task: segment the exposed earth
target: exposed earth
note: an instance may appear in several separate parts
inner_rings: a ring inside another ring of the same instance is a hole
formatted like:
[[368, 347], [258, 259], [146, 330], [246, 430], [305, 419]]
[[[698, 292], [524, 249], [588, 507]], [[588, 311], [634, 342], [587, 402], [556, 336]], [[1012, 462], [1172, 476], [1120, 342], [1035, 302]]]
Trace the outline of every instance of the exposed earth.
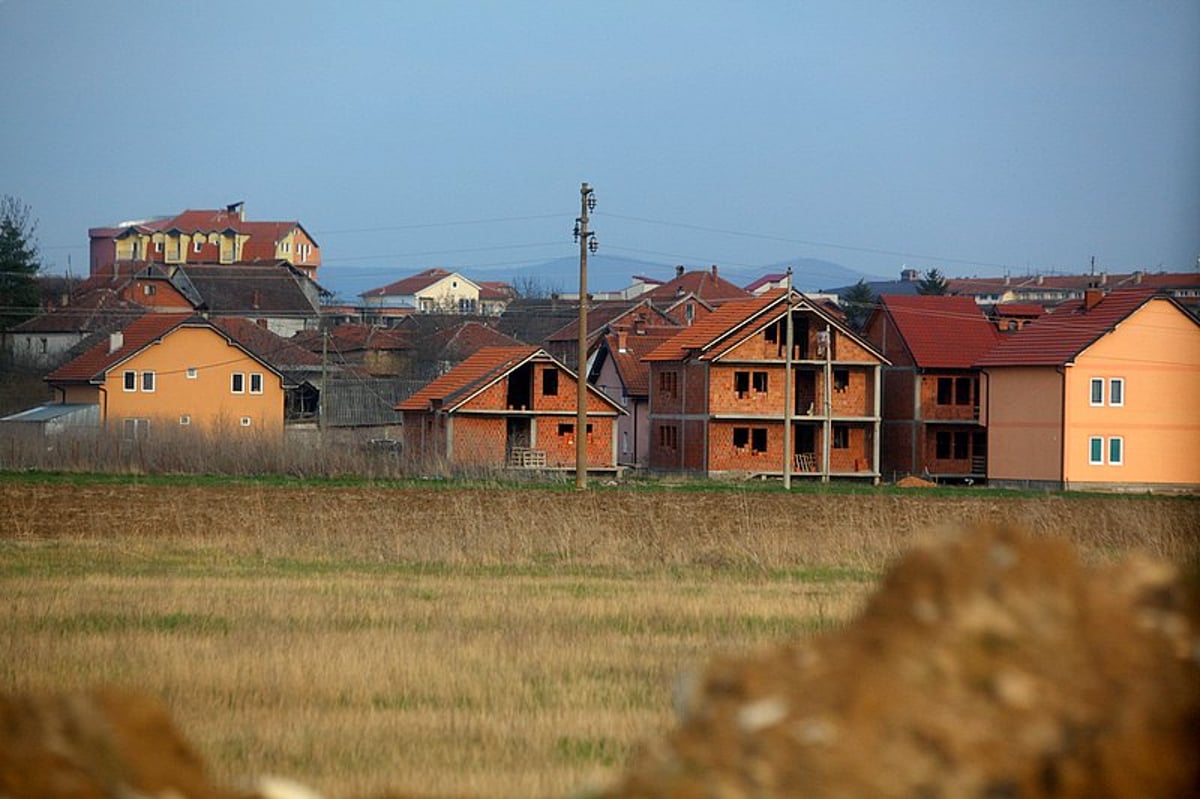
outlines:
[[[1001, 529], [987, 529], [920, 547], [893, 568], [862, 614], [842, 629], [744, 657], [716, 659], [703, 674], [680, 680], [678, 727], [663, 740], [649, 743], [604, 797], [904, 797], [912, 799], [1070, 797], [1200, 797], [1200, 610], [1194, 581], [1181, 580], [1171, 565], [1136, 555], [1102, 568], [1085, 566], [1070, 543]], [[204, 768], [156, 700], [129, 694], [100, 692], [88, 695], [0, 698], [0, 795], [11, 799], [173, 797], [225, 799], [239, 794], [211, 784]], [[260, 783], [259, 795], [297, 796], [298, 786]]]

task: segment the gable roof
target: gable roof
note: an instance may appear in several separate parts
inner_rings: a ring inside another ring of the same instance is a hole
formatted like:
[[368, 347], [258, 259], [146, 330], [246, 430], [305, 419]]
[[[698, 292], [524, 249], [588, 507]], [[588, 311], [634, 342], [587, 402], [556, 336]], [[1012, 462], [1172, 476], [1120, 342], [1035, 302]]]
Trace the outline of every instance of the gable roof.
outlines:
[[1003, 336], [986, 317], [975, 301], [969, 297], [934, 295], [882, 295], [879, 299], [881, 312], [887, 314], [911, 355], [916, 366], [920, 368], [940, 368], [967, 369], [999, 343]]
[[1073, 301], [1060, 305], [1056, 311], [1042, 316], [1031, 322], [1022, 330], [1005, 337], [1001, 343], [977, 362], [978, 366], [1059, 366], [1071, 363], [1075, 358], [1099, 339], [1114, 330], [1117, 325], [1152, 299], [1158, 299], [1170, 302], [1186, 316], [1191, 317], [1169, 297], [1147, 289], [1117, 290], [1106, 295], [1090, 309], [1084, 301]]
[[687, 271], [672, 280], [641, 295], [657, 303], [671, 303], [681, 296], [689, 293], [711, 304], [753, 296], [749, 292], [719, 276], [717, 267], [713, 266], [710, 270], [699, 270]]
[[478, 321], [470, 320], [439, 330], [427, 338], [441, 361], [460, 360], [486, 347], [503, 347], [528, 346], [514, 338]]
[[306, 279], [284, 264], [270, 267], [243, 265], [200, 265], [189, 264], [179, 266], [176, 275], [185, 278], [184, 293], [193, 290], [198, 306], [215, 313], [258, 313], [262, 315], [279, 315], [316, 316], [319, 312], [316, 302], [303, 288], [301, 281]]
[[215, 327], [257, 359], [281, 372], [294, 371], [310, 371], [321, 366], [321, 358], [292, 340], [279, 336], [266, 328], [242, 317], [215, 317], [210, 320]]
[[660, 327], [647, 330], [641, 333], [630, 331], [625, 335], [625, 349], [623, 353], [619, 348], [620, 338], [619, 333], [609, 333], [604, 338], [604, 347], [613, 362], [614, 366], [628, 396], [649, 396], [649, 363], [644, 359], [652, 351], [678, 333], [679, 329], [674, 327], [666, 328]]
[[[588, 338], [594, 337], [605, 328], [625, 319], [630, 314], [636, 315], [640, 313], [653, 318], [642, 320], [648, 324], [679, 326], [672, 319], [646, 299], [641, 299], [625, 301], [606, 301], [596, 302], [588, 308]], [[545, 342], [558, 342], [577, 341], [579, 324], [578, 316], [548, 336]]]
[[734, 330], [783, 299], [783, 292], [772, 290], [756, 298], [733, 301], [724, 304], [691, 326], [683, 329], [646, 355], [647, 361], [682, 360], [690, 350], [701, 349]]
[[184, 314], [148, 313], [121, 328], [120, 346], [113, 349], [109, 337], [101, 340], [70, 361], [49, 373], [45, 379], [52, 382], [86, 382], [103, 378], [106, 372], [151, 344], [161, 339], [191, 317]]
[[438, 268], [431, 268], [379, 288], [369, 290], [361, 294], [362, 297], [410, 296], [452, 275], [454, 275], [479, 289], [479, 284], [457, 273]]

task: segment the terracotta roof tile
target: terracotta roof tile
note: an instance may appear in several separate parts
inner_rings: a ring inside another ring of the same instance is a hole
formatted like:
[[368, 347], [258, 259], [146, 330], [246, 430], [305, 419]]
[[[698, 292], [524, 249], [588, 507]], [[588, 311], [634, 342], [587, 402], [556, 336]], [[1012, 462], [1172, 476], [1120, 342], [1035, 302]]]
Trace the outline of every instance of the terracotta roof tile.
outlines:
[[749, 319], [782, 299], [783, 290], [768, 292], [758, 297], [731, 301], [722, 305], [690, 327], [683, 329], [646, 355], [647, 360], [660, 361], [681, 360], [692, 350], [701, 348], [720, 338]]
[[608, 351], [628, 396], [649, 396], [649, 363], [643, 359], [651, 352], [679, 332], [679, 328], [670, 328], [650, 328], [640, 334], [630, 331], [626, 333], [625, 340], [626, 347], [624, 353], [619, 350], [619, 333], [610, 333], [604, 337]]
[[[1085, 301], [1074, 301], [1062, 304], [1052, 313], [1047, 314], [1030, 323], [1021, 331], [1005, 336], [1002, 342], [977, 362], [979, 366], [1066, 365], [1102, 336], [1114, 329], [1116, 325], [1156, 296], [1153, 290], [1135, 289], [1115, 291], [1105, 295], [1094, 307], [1087, 309]], [[1170, 301], [1164, 294], [1158, 297]]]
[[967, 369], [999, 343], [1002, 337], [993, 323], [988, 320], [976, 302], [970, 297], [932, 295], [884, 295], [879, 298], [881, 306], [890, 317], [918, 367]]
[[740, 299], [752, 296], [750, 292], [720, 277], [715, 267], [710, 270], [696, 270], [686, 272], [672, 280], [642, 295], [657, 303], [670, 303], [683, 294], [691, 294], [710, 303], [719, 303], [724, 301]]
[[396, 405], [396, 409], [402, 411], [428, 411], [434, 401], [448, 406], [450, 400], [461, 397], [470, 390], [481, 386], [543, 350], [537, 347], [529, 346], [485, 347], [469, 357], [445, 374], [435, 379], [404, 401]]
[[120, 332], [120, 345], [115, 349], [111, 348], [111, 338], [106, 338], [92, 346], [80, 355], [51, 372], [45, 379], [52, 382], [87, 382], [101, 378], [106, 372], [188, 320], [191, 316], [183, 314], [147, 313], [122, 328]]
[[402, 296], [411, 295], [455, 273], [439, 268], [431, 268], [379, 288], [369, 290], [359, 295], [365, 297]]

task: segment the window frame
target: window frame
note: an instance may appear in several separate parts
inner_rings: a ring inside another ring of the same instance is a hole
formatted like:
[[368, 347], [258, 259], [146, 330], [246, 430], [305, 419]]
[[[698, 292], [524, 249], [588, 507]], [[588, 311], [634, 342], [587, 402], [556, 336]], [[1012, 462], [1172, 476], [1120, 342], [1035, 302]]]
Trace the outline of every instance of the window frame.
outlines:
[[139, 389], [144, 393], [154, 393], [156, 389], [156, 373], [152, 370], [146, 370], [141, 373], [139, 381]]
[[1103, 407], [1105, 403], [1105, 379], [1101, 377], [1091, 377], [1089, 383], [1089, 405], [1092, 407]]
[[[260, 395], [264, 393], [264, 377], [263, 373], [257, 372], [249, 372], [248, 390], [251, 395]], [[257, 388], [254, 386], [257, 381]]]
[[[1108, 465], [1117, 466], [1124, 466], [1124, 440], [1122, 436], [1112, 436], [1107, 439], [1106, 453]], [[1116, 449], [1114, 458], [1114, 444]]]
[[1108, 379], [1108, 398], [1110, 407], [1124, 407], [1125, 403], [1125, 382], [1124, 378], [1118, 377]]
[[138, 383], [138, 378], [136, 370], [124, 370], [122, 378], [123, 380], [123, 392], [133, 393], [137, 391]]
[[240, 427], [251, 427], [253, 422], [252, 417], [248, 416], [242, 416], [240, 419]]
[[1088, 453], [1088, 465], [1104, 465], [1105, 444], [1103, 436], [1089, 436]]
[[191, 422], [191, 418], [189, 414], [182, 414], [179, 418], [179, 426], [190, 426]]
[[230, 376], [231, 378], [230, 386], [232, 394], [245, 394], [246, 388], [246, 377], [245, 373], [239, 372], [232, 372]]
[[194, 367], [187, 367], [185, 373], [186, 379], [193, 380], [198, 379], [198, 368], [193, 366]]

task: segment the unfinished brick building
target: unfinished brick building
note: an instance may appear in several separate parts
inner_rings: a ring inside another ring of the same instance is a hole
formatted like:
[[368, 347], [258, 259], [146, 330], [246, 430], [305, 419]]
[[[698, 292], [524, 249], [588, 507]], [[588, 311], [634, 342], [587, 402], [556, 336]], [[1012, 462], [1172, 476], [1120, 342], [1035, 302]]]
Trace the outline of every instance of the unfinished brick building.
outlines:
[[[405, 454], [425, 467], [575, 469], [577, 376], [544, 350], [533, 346], [485, 347], [395, 407], [403, 416]], [[589, 386], [587, 414], [587, 468], [591, 471], [615, 471], [615, 419], [624, 411], [603, 393]]]
[[[827, 308], [798, 293], [771, 292], [757, 298], [726, 303], [646, 356], [650, 366], [650, 469], [657, 471], [682, 471], [711, 476], [741, 474], [782, 475], [785, 467], [785, 427], [791, 429], [793, 457], [788, 466], [797, 476], [879, 479], [880, 370], [886, 359]], [[790, 363], [787, 354], [789, 307], [792, 343]], [[791, 405], [785, 401], [790, 377]]]

